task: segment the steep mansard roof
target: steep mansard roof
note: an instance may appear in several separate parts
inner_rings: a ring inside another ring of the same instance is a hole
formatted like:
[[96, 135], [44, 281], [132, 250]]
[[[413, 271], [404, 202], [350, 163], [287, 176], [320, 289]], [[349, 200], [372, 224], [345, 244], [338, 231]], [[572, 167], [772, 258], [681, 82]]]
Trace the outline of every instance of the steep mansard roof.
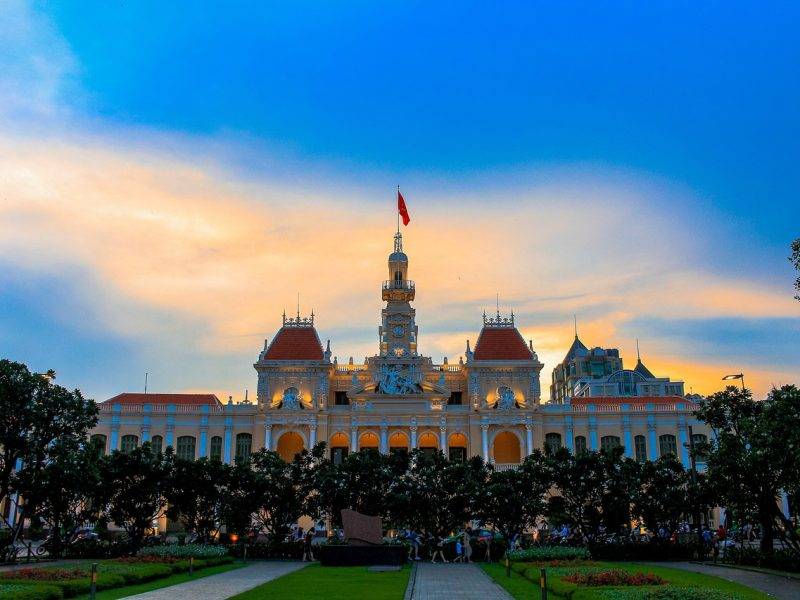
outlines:
[[302, 327], [292, 326], [284, 326], [279, 331], [268, 347], [264, 355], [264, 360], [323, 360], [323, 349], [315, 328], [311, 326]]
[[640, 359], [637, 359], [637, 364], [633, 371], [639, 374], [648, 379], [654, 379], [655, 377], [651, 371], [642, 363]]
[[578, 356], [586, 356], [589, 352], [588, 348], [581, 342], [576, 334], [573, 342], [565, 357], [564, 361], [568, 361]]
[[103, 404], [117, 404], [136, 405], [153, 404], [168, 405], [172, 404], [177, 405], [209, 405], [218, 406], [222, 404], [214, 394], [182, 394], [160, 393], [122, 393], [103, 402]]
[[499, 327], [483, 326], [477, 341], [473, 355], [474, 360], [531, 360], [533, 355], [516, 327]]

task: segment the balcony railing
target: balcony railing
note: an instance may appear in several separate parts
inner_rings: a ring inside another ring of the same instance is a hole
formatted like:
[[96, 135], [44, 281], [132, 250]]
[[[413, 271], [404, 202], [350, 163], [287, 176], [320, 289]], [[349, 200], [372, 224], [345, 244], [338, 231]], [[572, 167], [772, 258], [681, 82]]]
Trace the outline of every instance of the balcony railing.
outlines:
[[395, 280], [386, 280], [388, 281], [383, 281], [382, 288], [385, 291], [391, 290], [414, 291], [415, 287], [414, 281], [408, 280], [403, 280], [399, 281]]

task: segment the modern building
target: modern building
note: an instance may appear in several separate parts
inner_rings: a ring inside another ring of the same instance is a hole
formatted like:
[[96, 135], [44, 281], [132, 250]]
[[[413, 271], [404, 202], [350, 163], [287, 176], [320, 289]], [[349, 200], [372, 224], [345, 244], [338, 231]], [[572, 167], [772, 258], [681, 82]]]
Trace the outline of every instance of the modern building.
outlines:
[[624, 370], [618, 350], [597, 348], [590, 350], [576, 337], [564, 361], [554, 369], [550, 403], [542, 403], [540, 384], [541, 363], [531, 342], [523, 339], [512, 315], [485, 316], [473, 349], [467, 340], [465, 356], [455, 364], [438, 363], [419, 353], [420, 332], [415, 320], [415, 282], [409, 279], [409, 262], [398, 231], [388, 261], [388, 278], [379, 285], [383, 302], [375, 354], [360, 364], [339, 362], [332, 354], [330, 341], [321, 342], [314, 315], [285, 317], [273, 339], [267, 340], [254, 365], [258, 380], [256, 402], [224, 403], [211, 394], [121, 394], [100, 404], [100, 420], [93, 433], [108, 451], [127, 450], [147, 441], [159, 447], [173, 446], [182, 458], [216, 456], [227, 463], [266, 446], [287, 459], [319, 442], [325, 442], [334, 461], [357, 449], [372, 448], [384, 453], [414, 449], [440, 449], [454, 460], [479, 454], [500, 469], [514, 468], [534, 448], [565, 446], [576, 451], [623, 445], [628, 455], [642, 460], [673, 452], [688, 466], [688, 426], [700, 437], [708, 431], [691, 416], [696, 404], [683, 396], [683, 383], [654, 377], [640, 361], [634, 370]]

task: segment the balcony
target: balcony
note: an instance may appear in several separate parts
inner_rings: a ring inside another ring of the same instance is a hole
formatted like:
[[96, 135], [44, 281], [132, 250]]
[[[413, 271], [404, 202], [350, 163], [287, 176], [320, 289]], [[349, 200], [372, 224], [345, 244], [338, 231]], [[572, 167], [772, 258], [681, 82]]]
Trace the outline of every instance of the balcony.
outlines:
[[387, 280], [382, 283], [382, 296], [383, 300], [392, 300], [409, 301], [414, 299], [415, 293], [415, 286], [413, 281], [407, 280]]

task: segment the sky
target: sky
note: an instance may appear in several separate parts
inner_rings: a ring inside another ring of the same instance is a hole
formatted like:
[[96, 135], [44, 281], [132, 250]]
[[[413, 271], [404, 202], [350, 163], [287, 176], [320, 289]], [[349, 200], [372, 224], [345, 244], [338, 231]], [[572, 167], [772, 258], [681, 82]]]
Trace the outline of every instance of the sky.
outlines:
[[628, 367], [634, 366], [638, 338], [643, 360], [655, 374], [685, 381], [687, 391], [706, 394], [722, 388], [721, 376], [741, 372], [758, 397], [775, 385], [800, 382], [800, 303], [795, 300], [788, 244], [800, 234], [800, 39], [796, 34], [800, 5], [787, 2], [505, 2], [498, 6], [466, 2], [63, 3], [2, 0], [0, 24], [0, 356], [58, 372], [58, 382], [98, 400], [143, 387], [146, 371], [152, 392], [210, 391], [237, 400], [257, 386], [252, 362], [281, 325], [281, 312], [314, 311], [319, 334], [341, 361], [376, 354], [381, 288], [396, 222], [395, 189], [400, 184], [413, 220], [402, 232], [417, 293], [419, 349], [436, 360], [456, 361], [481, 330], [483, 310], [510, 312], [543, 361], [543, 390], [574, 337], [573, 314], [586, 345], [619, 348]]

